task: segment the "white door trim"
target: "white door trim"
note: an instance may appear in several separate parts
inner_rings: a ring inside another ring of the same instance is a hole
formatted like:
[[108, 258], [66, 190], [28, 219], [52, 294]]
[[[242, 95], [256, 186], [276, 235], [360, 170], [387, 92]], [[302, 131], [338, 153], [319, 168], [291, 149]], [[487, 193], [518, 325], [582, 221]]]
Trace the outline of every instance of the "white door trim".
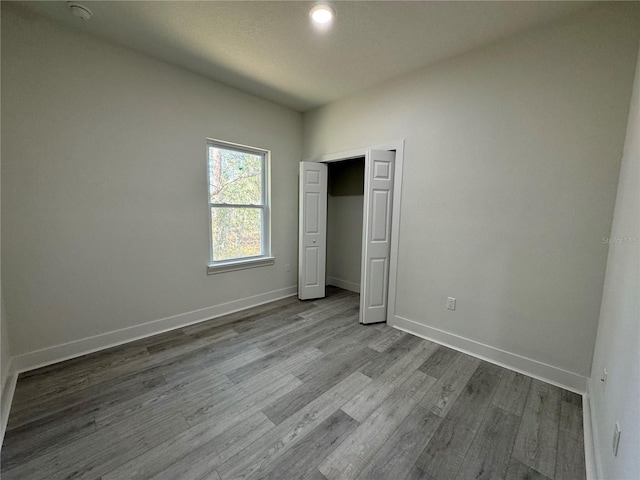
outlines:
[[402, 183], [404, 152], [404, 139], [393, 141], [387, 143], [321, 155], [313, 158], [306, 159], [303, 161], [326, 163], [345, 160], [362, 157], [366, 158], [370, 150], [394, 150], [396, 153], [396, 163], [393, 189], [392, 224], [389, 272], [388, 295], [387, 322], [393, 321], [395, 313], [397, 286], [397, 270], [398, 266], [400, 219], [402, 192]]

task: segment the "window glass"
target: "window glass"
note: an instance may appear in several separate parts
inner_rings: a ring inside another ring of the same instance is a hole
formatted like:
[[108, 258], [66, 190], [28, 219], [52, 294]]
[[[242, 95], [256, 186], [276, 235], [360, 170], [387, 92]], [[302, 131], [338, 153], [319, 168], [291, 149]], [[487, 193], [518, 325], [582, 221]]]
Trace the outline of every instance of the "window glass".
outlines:
[[209, 204], [210, 208], [211, 230], [210, 246], [212, 263], [225, 262], [269, 255], [270, 251], [268, 243], [268, 216], [266, 170], [267, 152], [249, 147], [241, 147], [216, 141], [209, 141], [208, 149]]

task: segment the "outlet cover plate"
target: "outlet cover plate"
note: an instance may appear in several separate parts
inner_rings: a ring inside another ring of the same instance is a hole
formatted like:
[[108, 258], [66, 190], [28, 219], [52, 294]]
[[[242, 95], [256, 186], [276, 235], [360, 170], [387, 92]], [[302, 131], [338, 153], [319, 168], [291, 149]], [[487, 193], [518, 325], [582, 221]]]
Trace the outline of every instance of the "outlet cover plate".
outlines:
[[452, 297], [448, 297], [447, 300], [446, 308], [450, 310], [455, 310], [456, 306], [456, 298]]

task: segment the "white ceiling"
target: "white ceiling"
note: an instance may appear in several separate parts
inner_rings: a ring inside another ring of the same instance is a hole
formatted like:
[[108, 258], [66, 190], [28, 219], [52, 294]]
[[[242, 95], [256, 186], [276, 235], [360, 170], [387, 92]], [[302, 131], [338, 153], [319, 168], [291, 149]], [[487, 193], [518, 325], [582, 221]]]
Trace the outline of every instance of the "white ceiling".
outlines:
[[331, 31], [319, 33], [311, 27], [307, 14], [313, 1], [212, 1], [196, 2], [174, 1], [80, 1], [94, 12], [93, 20], [83, 21], [71, 16], [66, 2], [23, 2], [27, 8], [75, 29], [82, 30], [300, 111], [305, 111], [367, 87], [548, 21], [574, 13], [590, 3], [568, 1], [518, 2], [344, 1], [332, 2], [338, 15]]

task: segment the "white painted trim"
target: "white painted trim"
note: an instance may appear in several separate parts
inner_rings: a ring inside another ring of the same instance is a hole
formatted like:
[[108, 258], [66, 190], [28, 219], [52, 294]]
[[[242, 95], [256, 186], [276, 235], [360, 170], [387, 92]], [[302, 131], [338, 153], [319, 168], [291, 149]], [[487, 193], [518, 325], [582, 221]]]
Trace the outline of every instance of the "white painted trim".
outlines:
[[11, 360], [11, 356], [9, 356], [9, 360], [3, 364], [1, 365], [2, 369], [1, 374], [1, 379], [2, 383], [1, 386], [0, 391], [4, 391], [5, 385], [8, 381], [10, 375], [11, 375], [12, 371]]
[[[364, 173], [363, 204], [361, 243], [360, 256], [361, 254], [360, 269], [360, 283], [365, 289], [359, 299], [358, 320], [360, 324], [371, 323], [376, 323], [367, 318], [367, 322], [364, 321], [368, 309], [366, 303], [368, 296], [366, 291], [368, 278], [367, 275], [369, 272], [370, 265], [367, 259], [367, 254], [369, 249], [368, 240], [368, 235], [369, 223], [372, 220], [370, 216], [371, 210], [370, 198], [372, 194], [370, 174], [371, 170], [371, 149], [368, 149], [364, 158]], [[386, 272], [386, 280], [388, 284], [389, 272]], [[387, 296], [388, 294], [388, 286], [387, 288]]]
[[217, 274], [239, 270], [247, 269], [272, 265], [276, 262], [274, 257], [260, 257], [258, 258], [245, 259], [226, 262], [220, 262], [208, 265], [207, 270], [207, 275]]
[[327, 277], [326, 281], [327, 285], [331, 285], [337, 287], [350, 291], [357, 293], [360, 293], [360, 284], [358, 283], [352, 282], [335, 277]]
[[10, 411], [17, 382], [17, 374], [11, 372], [6, 379], [5, 384], [2, 388], [2, 393], [0, 401], [1, 405], [0, 414], [0, 448], [4, 439]]
[[364, 157], [368, 154], [369, 148], [358, 148], [350, 150], [321, 155], [317, 157], [303, 160], [304, 161], [323, 163], [327, 163], [352, 159]]
[[587, 378], [587, 390], [585, 395], [583, 395], [582, 409], [583, 413], [583, 420], [584, 440], [585, 456], [586, 480], [596, 480], [602, 478], [601, 463], [598, 455], [599, 449], [595, 447], [598, 445], [597, 438], [595, 418], [593, 417], [594, 413], [591, 400], [592, 396], [592, 391], [591, 380]]
[[390, 325], [396, 328], [476, 357], [560, 387], [582, 395], [585, 393], [587, 378], [575, 373], [500, 349], [463, 337], [428, 326], [396, 315]]
[[284, 298], [289, 296], [296, 295], [297, 291], [296, 285], [285, 288], [237, 300], [148, 322], [138, 325], [93, 336], [19, 355], [12, 358], [12, 374], [20, 373], [101, 350], [197, 323]]

